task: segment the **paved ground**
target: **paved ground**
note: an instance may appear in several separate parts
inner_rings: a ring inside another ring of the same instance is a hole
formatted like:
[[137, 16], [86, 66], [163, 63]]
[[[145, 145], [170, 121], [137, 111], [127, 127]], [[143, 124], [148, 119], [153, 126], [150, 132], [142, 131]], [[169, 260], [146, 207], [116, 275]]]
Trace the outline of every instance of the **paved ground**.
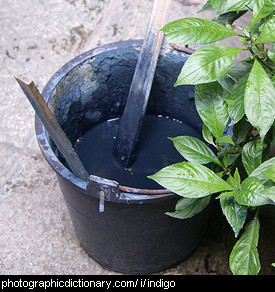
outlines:
[[[0, 5], [0, 54], [1, 58], [0, 77], [1, 86], [0, 99], [0, 274], [117, 274], [103, 268], [86, 255], [76, 239], [68, 213], [55, 175], [44, 160], [37, 145], [34, 132], [34, 112], [10, 73], [17, 71], [24, 72], [33, 79], [41, 90], [47, 81], [61, 66], [79, 53], [103, 44], [122, 40], [143, 38], [152, 5], [152, 0], [24, 0], [1, 0]], [[197, 251], [178, 266], [163, 272], [165, 274], [230, 274], [228, 266], [228, 255], [234, 243], [233, 233], [218, 209], [214, 209], [207, 234]], [[275, 243], [274, 230], [274, 210], [267, 210], [262, 221], [260, 247], [263, 274], [275, 274], [269, 263], [275, 260], [274, 247]], [[187, 1], [173, 0], [168, 19], [172, 20], [188, 16], [195, 16], [204, 1], [194, 0]], [[206, 12], [203, 16], [212, 16]]]

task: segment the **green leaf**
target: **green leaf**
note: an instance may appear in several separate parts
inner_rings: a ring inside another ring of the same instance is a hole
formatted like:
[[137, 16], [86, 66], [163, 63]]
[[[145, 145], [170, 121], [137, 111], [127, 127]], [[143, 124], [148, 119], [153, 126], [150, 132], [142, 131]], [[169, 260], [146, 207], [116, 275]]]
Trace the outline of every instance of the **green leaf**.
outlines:
[[275, 64], [275, 52], [273, 51], [268, 50], [267, 54], [270, 60], [274, 62]]
[[205, 197], [197, 199], [183, 198], [182, 198], [178, 201], [175, 208], [175, 212], [166, 212], [165, 214], [175, 218], [182, 219], [186, 219], [190, 218], [199, 213], [208, 205], [211, 199], [211, 196], [207, 196]]
[[266, 189], [265, 189], [263, 193], [261, 194], [262, 196], [267, 198], [272, 201], [275, 206], [275, 186], [274, 186]]
[[227, 70], [227, 74], [228, 74], [238, 80], [244, 77], [250, 71], [253, 66], [253, 64], [252, 60], [244, 60], [237, 62], [232, 64], [232, 65], [228, 71]]
[[213, 162], [222, 166], [220, 161], [219, 160], [209, 147], [208, 147], [200, 140], [198, 138], [186, 136], [178, 136], [180, 137], [170, 138], [173, 142], [175, 147], [180, 154], [187, 160], [191, 162], [202, 164], [206, 164], [212, 162]]
[[236, 57], [243, 49], [230, 47], [223, 45], [218, 45], [214, 44], [210, 45], [204, 46], [195, 51], [188, 59], [184, 65], [178, 78], [175, 84], [175, 86], [187, 84], [198, 84], [211, 82], [216, 80], [222, 76], [230, 67], [232, 63]]
[[232, 137], [229, 135], [225, 135], [227, 136], [223, 136], [221, 137], [216, 139], [216, 142], [221, 144], [222, 143], [227, 143], [232, 145], [236, 145], [235, 144], [232, 140]]
[[234, 154], [226, 153], [224, 153], [223, 158], [223, 163], [226, 168], [230, 165], [234, 163], [237, 159], [239, 155], [238, 153]]
[[231, 121], [230, 125], [236, 124], [237, 122], [241, 120], [244, 115], [244, 98], [245, 90], [248, 78], [248, 73], [247, 75], [240, 79], [235, 85], [230, 95], [227, 96], [225, 100], [228, 105], [228, 112], [231, 119]]
[[260, 34], [258, 38], [254, 43], [255, 44], [261, 43], [270, 42], [274, 41], [275, 37], [275, 13], [273, 16], [268, 19], [264, 25]]
[[251, 26], [253, 26], [258, 20], [263, 18], [267, 16], [273, 12], [275, 8], [274, 7], [274, 1], [272, 0], [256, 0], [253, 8], [253, 12]]
[[223, 133], [228, 121], [229, 117], [227, 113], [227, 105], [223, 99], [224, 91], [222, 87], [220, 86], [218, 82], [212, 82], [214, 83], [196, 85], [195, 90], [195, 100], [196, 108], [200, 117], [205, 125], [210, 131], [212, 135], [216, 138], [222, 137]]
[[244, 206], [242, 206], [237, 202], [235, 201], [234, 197], [226, 197], [220, 199], [220, 202], [223, 213], [225, 216], [228, 222], [232, 228], [235, 234], [235, 237], [237, 237], [244, 224], [246, 219], [247, 211], [248, 207]]
[[227, 183], [212, 171], [208, 168], [202, 165], [188, 162], [182, 162], [164, 168], [155, 174], [149, 177], [164, 187], [177, 194], [184, 197], [193, 198], [199, 198], [207, 196], [211, 194], [223, 191], [232, 190], [234, 188]]
[[220, 193], [220, 195], [216, 197], [216, 199], [227, 198], [228, 197], [232, 197], [234, 193], [234, 191], [230, 191], [228, 192], [224, 192]]
[[257, 275], [261, 268], [257, 249], [259, 234], [260, 224], [258, 218], [254, 218], [254, 220], [250, 223], [248, 227], [234, 246], [229, 258], [230, 268], [234, 275]]
[[246, 86], [244, 102], [245, 112], [248, 119], [251, 124], [256, 127], [260, 134], [262, 141], [266, 134], [272, 125], [274, 120], [275, 114], [275, 89], [271, 80], [268, 75], [256, 59], [249, 75], [248, 81]]
[[235, 83], [233, 79], [231, 78], [226, 74], [223, 75], [217, 80], [219, 84], [223, 87], [223, 89], [229, 93], [231, 93], [231, 92], [233, 89]]
[[240, 188], [240, 181], [241, 183], [240, 175], [237, 167], [234, 174], [234, 176], [230, 175], [229, 176], [227, 180], [225, 181], [228, 183], [233, 187], [234, 187], [235, 190], [239, 190]]
[[247, 10], [247, 9], [243, 0], [222, 0], [224, 1], [218, 0], [211, 0], [211, 3], [213, 8], [215, 12], [219, 15], [226, 12], [235, 11]]
[[204, 11], [210, 10], [213, 11], [212, 4], [211, 5], [211, 0], [208, 0], [206, 4], [197, 12], [200, 13]]
[[262, 141], [258, 139], [250, 142], [244, 145], [242, 152], [242, 162], [248, 175], [249, 176], [253, 171], [255, 169], [261, 164], [262, 160], [262, 152], [265, 148], [266, 146]]
[[249, 8], [253, 10], [254, 5], [255, 7], [255, 2], [258, 0], [244, 0], [244, 5], [248, 6]]
[[241, 181], [240, 175], [237, 167], [234, 174], [234, 180], [236, 188], [239, 189], [239, 188], [241, 184], [240, 185]]
[[235, 188], [233, 189], [238, 189], [235, 184], [235, 181], [233, 176], [231, 175], [230, 174], [226, 181], [228, 183], [233, 187]]
[[162, 28], [162, 30], [165, 34], [167, 38], [167, 43], [172, 43], [188, 45], [200, 44], [204, 44], [217, 41], [231, 36], [238, 35], [233, 30], [225, 26], [210, 20], [198, 18], [191, 17], [177, 20], [169, 23]]
[[222, 158], [222, 161], [225, 168], [227, 168], [229, 166], [231, 158], [230, 160], [231, 157], [227, 154], [224, 154]]
[[250, 126], [251, 126], [249, 122], [247, 121], [246, 116], [239, 121], [239, 122], [235, 124], [233, 128], [233, 132], [236, 144], [237, 143], [242, 143], [245, 139]]
[[221, 24], [226, 25], [227, 23], [231, 25], [239, 18], [247, 12], [248, 11], [231, 11], [233, 12], [228, 12], [220, 15], [214, 18], [213, 20]]
[[265, 186], [271, 186], [275, 184], [264, 174], [266, 170], [270, 168], [271, 166], [275, 165], [275, 157], [273, 157], [268, 160], [264, 162], [253, 171], [250, 175], [250, 177], [255, 177], [259, 179]]
[[248, 177], [242, 182], [240, 190], [234, 193], [234, 197], [237, 202], [242, 205], [248, 206], [255, 207], [267, 204], [271, 204], [272, 202], [267, 198], [260, 194], [264, 193], [265, 189], [264, 185], [260, 182], [260, 180], [254, 177]]
[[213, 137], [210, 131], [206, 125], [204, 124], [203, 123], [202, 129], [202, 133], [203, 137], [207, 143], [208, 142], [209, 144], [213, 144], [211, 145], [215, 146], [215, 144], [213, 140]]
[[264, 175], [266, 176], [274, 182], [275, 182], [275, 164], [273, 164], [273, 165], [269, 167], [269, 168], [264, 171], [263, 172]]

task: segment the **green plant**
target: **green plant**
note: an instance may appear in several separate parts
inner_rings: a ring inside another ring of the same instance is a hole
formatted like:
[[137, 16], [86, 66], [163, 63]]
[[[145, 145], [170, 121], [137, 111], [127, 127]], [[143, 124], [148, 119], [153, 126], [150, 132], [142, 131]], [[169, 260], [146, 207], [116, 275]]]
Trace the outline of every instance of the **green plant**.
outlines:
[[[232, 250], [229, 260], [230, 267], [233, 274], [259, 274], [260, 264], [257, 248], [260, 227], [258, 214], [260, 206], [267, 204], [275, 205], [275, 157], [270, 156], [270, 148], [274, 141], [275, 93], [275, 6], [273, 0], [210, 0], [201, 10], [211, 9], [215, 11], [217, 17], [212, 21], [199, 18], [185, 18], [169, 23], [162, 29], [167, 37], [167, 42], [182, 45], [194, 45], [210, 43], [229, 37], [239, 37], [241, 47], [231, 47], [219, 44], [209, 44], [200, 47], [188, 58], [174, 86], [189, 84], [195, 85], [195, 105], [203, 123], [202, 134], [207, 144], [196, 138], [187, 136], [170, 138], [181, 155], [187, 160], [164, 168], [150, 177], [164, 187], [183, 197], [177, 203], [175, 212], [166, 213], [171, 216], [182, 219], [189, 218], [205, 209], [213, 194], [220, 202], [222, 211], [237, 237], [242, 233]], [[248, 11], [252, 15], [250, 24], [243, 28], [232, 23]], [[250, 52], [249, 57], [237, 62], [233, 61], [242, 52]], [[233, 128], [233, 135], [225, 134], [225, 129]], [[252, 215], [252, 220], [248, 223], [248, 213]]]

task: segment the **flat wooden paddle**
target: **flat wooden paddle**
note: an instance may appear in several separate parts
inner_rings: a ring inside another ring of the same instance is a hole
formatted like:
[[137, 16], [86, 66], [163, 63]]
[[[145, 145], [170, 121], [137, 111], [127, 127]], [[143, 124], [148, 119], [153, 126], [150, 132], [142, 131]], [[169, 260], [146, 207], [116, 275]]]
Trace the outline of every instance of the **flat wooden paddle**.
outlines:
[[163, 40], [164, 33], [160, 29], [165, 25], [166, 15], [170, 4], [170, 0], [155, 0], [143, 44], [137, 63], [123, 114], [120, 120], [120, 126], [116, 141], [114, 148], [114, 155], [123, 167], [128, 167], [131, 162], [132, 161], [135, 147], [138, 140], [142, 125], [142, 121], [145, 114], [157, 63], [160, 50]]
[[70, 141], [64, 132], [51, 111], [48, 107], [42, 96], [32, 80], [21, 74], [15, 74], [14, 76], [23, 91], [39, 117], [52, 138], [59, 150], [65, 158], [73, 173], [80, 178], [88, 182], [89, 175], [83, 165], [79, 158], [75, 152], [72, 145]]

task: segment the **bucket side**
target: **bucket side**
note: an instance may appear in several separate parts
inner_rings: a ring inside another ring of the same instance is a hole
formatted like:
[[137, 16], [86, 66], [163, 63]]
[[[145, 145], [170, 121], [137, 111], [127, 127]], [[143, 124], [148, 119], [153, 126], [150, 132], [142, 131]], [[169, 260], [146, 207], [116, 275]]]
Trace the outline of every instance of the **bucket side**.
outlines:
[[76, 189], [72, 189], [66, 181], [59, 179], [59, 181], [73, 224], [76, 235], [85, 251], [96, 261], [104, 267], [118, 272], [134, 274], [144, 274], [158, 272], [166, 269], [180, 262], [194, 251], [203, 238], [204, 232], [206, 227], [209, 208], [192, 218], [184, 220], [176, 219], [166, 215], [165, 212], [174, 210], [174, 207], [178, 199], [174, 196], [167, 197], [165, 200], [152, 201], [146, 204], [121, 204], [109, 201], [105, 202], [104, 213], [98, 213], [98, 200], [92, 196], [79, 193]]

